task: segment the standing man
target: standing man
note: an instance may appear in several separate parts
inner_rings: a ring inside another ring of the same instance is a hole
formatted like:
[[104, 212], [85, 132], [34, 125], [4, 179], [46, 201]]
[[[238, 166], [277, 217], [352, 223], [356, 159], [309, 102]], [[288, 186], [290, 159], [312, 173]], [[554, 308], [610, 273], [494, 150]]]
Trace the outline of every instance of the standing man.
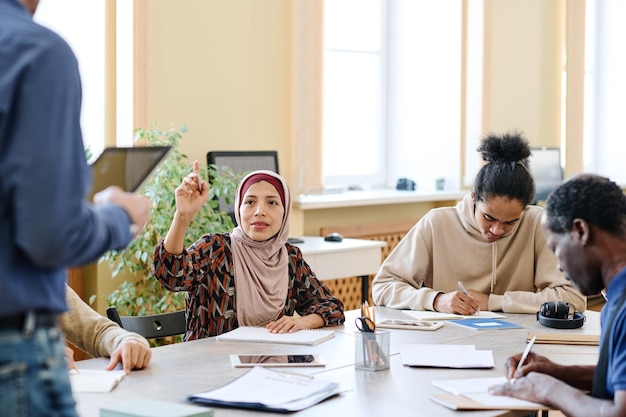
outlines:
[[91, 263], [107, 250], [124, 248], [132, 238], [130, 230], [142, 228], [150, 217], [150, 201], [144, 197], [111, 187], [95, 196], [93, 205], [85, 200], [91, 185], [80, 126], [81, 86], [76, 58], [67, 44], [56, 34], [34, 23], [32, 17], [39, 0], [0, 0], [0, 405], [0, 416], [77, 416], [69, 384], [63, 337], [57, 322], [58, 315], [66, 310], [66, 268]]
[[[601, 313], [601, 328], [600, 357], [596, 366], [565, 366], [554, 363], [545, 357], [531, 353], [520, 370], [515, 371], [521, 355], [515, 355], [507, 360], [506, 367], [508, 378], [515, 378], [515, 382], [492, 387], [492, 393], [511, 396], [545, 404], [561, 410], [568, 416], [596, 416], [605, 417], [626, 415], [626, 198], [621, 188], [608, 179], [594, 175], [583, 174], [564, 183], [549, 196], [542, 220], [548, 243], [566, 276], [584, 295], [594, 295], [606, 288], [608, 300]], [[592, 395], [586, 395], [582, 390], [590, 390]]]

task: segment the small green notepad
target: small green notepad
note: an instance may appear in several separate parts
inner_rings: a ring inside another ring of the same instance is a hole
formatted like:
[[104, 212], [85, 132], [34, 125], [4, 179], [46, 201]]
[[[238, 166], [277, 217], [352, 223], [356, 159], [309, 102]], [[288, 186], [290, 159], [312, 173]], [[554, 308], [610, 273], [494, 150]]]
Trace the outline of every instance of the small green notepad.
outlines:
[[213, 411], [211, 408], [147, 399], [139, 399], [112, 405], [108, 405], [100, 409], [100, 417], [213, 417]]

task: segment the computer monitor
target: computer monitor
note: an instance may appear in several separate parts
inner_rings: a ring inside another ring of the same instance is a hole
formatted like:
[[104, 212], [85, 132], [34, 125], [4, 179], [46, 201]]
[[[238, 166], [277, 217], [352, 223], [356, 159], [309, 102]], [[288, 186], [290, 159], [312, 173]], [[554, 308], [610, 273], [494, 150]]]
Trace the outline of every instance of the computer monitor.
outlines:
[[[267, 170], [279, 173], [278, 156], [277, 151], [211, 151], [207, 153], [207, 161], [208, 165], [225, 166], [231, 168], [234, 173], [244, 175], [252, 171], [259, 170]], [[235, 222], [234, 209], [234, 204], [226, 204], [224, 200], [220, 200], [219, 208], [229, 214]]]
[[561, 160], [560, 149], [556, 147], [531, 147], [531, 155], [528, 161], [528, 168], [535, 181], [536, 192], [533, 200], [535, 203], [546, 200], [550, 192], [559, 186], [563, 181], [563, 172], [561, 164]]

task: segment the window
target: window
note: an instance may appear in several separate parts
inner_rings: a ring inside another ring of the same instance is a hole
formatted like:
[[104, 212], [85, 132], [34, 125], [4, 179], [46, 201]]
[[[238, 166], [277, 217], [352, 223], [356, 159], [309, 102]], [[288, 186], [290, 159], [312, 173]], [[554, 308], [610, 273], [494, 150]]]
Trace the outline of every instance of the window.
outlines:
[[383, 72], [384, 59], [383, 40], [384, 6], [382, 0], [342, 0], [325, 2], [325, 29], [323, 125], [324, 146], [323, 151], [325, 185], [352, 185], [364, 183], [376, 183], [384, 174], [384, 135], [382, 119], [384, 111], [382, 89], [384, 83]]
[[626, 54], [623, 47], [623, 40], [626, 36], [626, 27], [623, 23], [626, 18], [626, 2], [619, 0], [588, 0], [586, 4], [587, 10], [586, 28], [585, 99], [585, 122], [583, 171], [594, 172], [608, 177], [620, 184], [626, 184], [626, 173], [623, 168], [623, 156], [626, 152], [626, 143], [623, 139], [623, 120], [625, 115], [623, 102], [626, 95]]
[[[53, 30], [65, 39], [77, 57], [81, 76], [83, 94], [81, 120], [81, 125], [85, 147], [89, 147], [94, 156], [99, 154], [105, 146], [105, 116], [106, 112], [105, 77], [108, 68], [105, 61], [106, 13], [106, 0], [83, 1], [79, 0], [48, 0], [40, 2], [34, 17], [38, 23]], [[116, 97], [116, 145], [121, 146], [132, 146], [133, 140], [133, 65], [132, 18], [133, 2], [117, 2], [116, 7], [116, 60], [117, 64], [116, 73], [117, 92]]]
[[325, 30], [323, 123], [324, 161], [323, 172], [326, 186], [360, 186], [365, 188], [394, 187], [398, 178], [405, 177], [416, 180], [418, 189], [435, 189], [435, 178], [446, 178], [446, 188], [460, 187], [462, 100], [463, 1], [454, 2], [399, 0], [395, 1], [369, 0], [333, 0], [325, 3]]

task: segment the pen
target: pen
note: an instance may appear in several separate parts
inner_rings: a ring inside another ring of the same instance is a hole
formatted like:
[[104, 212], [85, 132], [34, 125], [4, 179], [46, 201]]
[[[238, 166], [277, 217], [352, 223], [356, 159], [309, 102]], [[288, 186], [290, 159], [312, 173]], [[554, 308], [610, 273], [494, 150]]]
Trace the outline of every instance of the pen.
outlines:
[[467, 290], [465, 288], [462, 282], [460, 281], [457, 282], [459, 288], [462, 292], [463, 294], [468, 295], [469, 295]]
[[[531, 340], [528, 343], [517, 365], [516, 371], [520, 370], [527, 358], [535, 342], [537, 336], [533, 336]], [[515, 383], [515, 379], [511, 379], [511, 383]]]
[[198, 192], [201, 193], [202, 193], [202, 184], [199, 174], [196, 174], [197, 178], [198, 188]]
[[601, 293], [602, 295], [606, 302], [607, 300], [608, 302], [607, 294], [606, 296], [606, 292], [603, 288], [603, 290], [601, 290]]

